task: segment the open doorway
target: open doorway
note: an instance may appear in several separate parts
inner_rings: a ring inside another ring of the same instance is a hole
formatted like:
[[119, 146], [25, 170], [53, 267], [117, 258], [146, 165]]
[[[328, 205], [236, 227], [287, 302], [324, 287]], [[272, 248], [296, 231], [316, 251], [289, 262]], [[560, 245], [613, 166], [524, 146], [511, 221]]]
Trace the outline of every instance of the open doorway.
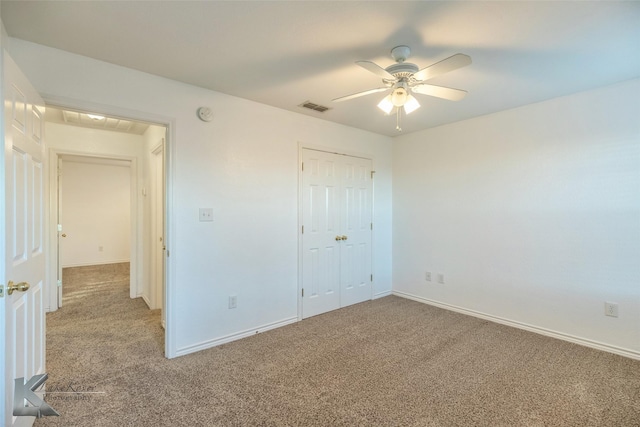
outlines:
[[[64, 154], [58, 154], [58, 224], [62, 225], [59, 241], [59, 264], [62, 269], [113, 264], [129, 264], [131, 260], [131, 239], [135, 234], [135, 224], [131, 222], [132, 214], [132, 179], [135, 175], [131, 159], [115, 159], [100, 157]], [[58, 300], [58, 307], [62, 306], [62, 302]]]
[[64, 306], [65, 279], [63, 267], [104, 266], [96, 270], [121, 275], [128, 270], [129, 297], [143, 299], [149, 309], [162, 309], [162, 323], [164, 327], [165, 259], [164, 255], [165, 203], [165, 148], [166, 126], [57, 108], [48, 106], [46, 115], [47, 137], [50, 153], [51, 212], [52, 230], [58, 230], [52, 237], [56, 244], [52, 246], [52, 276], [58, 278], [58, 292], [51, 292], [48, 299], [50, 312]]

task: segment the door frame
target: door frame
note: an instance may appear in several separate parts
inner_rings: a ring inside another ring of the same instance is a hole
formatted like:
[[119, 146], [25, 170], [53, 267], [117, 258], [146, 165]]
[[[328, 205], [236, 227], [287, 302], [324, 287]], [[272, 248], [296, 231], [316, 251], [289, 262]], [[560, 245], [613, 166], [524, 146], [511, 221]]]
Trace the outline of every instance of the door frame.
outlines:
[[[297, 298], [297, 311], [298, 321], [303, 320], [303, 302], [302, 298], [303, 280], [303, 244], [302, 240], [303, 210], [303, 175], [301, 167], [303, 159], [303, 150], [307, 149], [339, 155], [361, 158], [371, 160], [372, 172], [375, 172], [375, 159], [373, 155], [360, 152], [356, 152], [328, 146], [298, 142], [298, 162], [297, 166], [298, 176], [298, 221], [297, 225], [298, 247], [298, 275]], [[371, 203], [372, 221], [375, 225], [375, 178], [371, 183], [372, 199]], [[372, 264], [375, 257], [375, 238], [374, 227], [371, 236], [371, 250]], [[375, 294], [375, 274], [371, 283], [371, 299], [373, 299]]]
[[[129, 227], [130, 241], [130, 298], [138, 297], [138, 290], [140, 286], [138, 274], [143, 264], [143, 257], [139, 257], [137, 251], [139, 241], [138, 232], [142, 229], [138, 216], [137, 189], [139, 187], [137, 159], [135, 157], [104, 154], [96, 152], [85, 152], [70, 150], [50, 148], [48, 152], [50, 197], [50, 253], [51, 259], [49, 272], [52, 283], [63, 278], [58, 278], [61, 268], [58, 264], [60, 259], [60, 247], [59, 243], [60, 233], [57, 228], [60, 210], [58, 165], [65, 155], [104, 160], [110, 160], [129, 161], [128, 167], [130, 176], [130, 223]], [[48, 301], [48, 311], [55, 311], [62, 306], [61, 286], [55, 286], [55, 293], [52, 286], [49, 293], [46, 297]], [[66, 232], [63, 227], [62, 233]]]
[[[60, 108], [65, 108], [82, 111], [88, 111], [135, 121], [142, 121], [166, 127], [165, 138], [165, 151], [164, 180], [165, 196], [163, 213], [165, 226], [164, 235], [166, 250], [164, 285], [165, 305], [163, 309], [166, 324], [165, 329], [165, 345], [164, 354], [166, 358], [173, 358], [177, 356], [175, 349], [175, 325], [174, 316], [175, 292], [175, 274], [174, 257], [170, 257], [170, 250], [175, 230], [172, 213], [174, 208], [173, 199], [173, 185], [175, 174], [175, 165], [173, 161], [176, 155], [175, 138], [176, 118], [109, 105], [95, 103], [88, 101], [46, 94], [41, 94], [45, 104]], [[49, 262], [55, 261], [50, 252]]]

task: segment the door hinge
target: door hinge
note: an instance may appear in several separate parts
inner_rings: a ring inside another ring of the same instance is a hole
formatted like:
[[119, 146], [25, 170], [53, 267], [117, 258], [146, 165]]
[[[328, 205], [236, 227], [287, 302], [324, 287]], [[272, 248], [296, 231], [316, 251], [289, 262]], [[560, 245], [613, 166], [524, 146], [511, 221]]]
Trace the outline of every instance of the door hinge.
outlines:
[[370, 229], [373, 230], [373, 223], [370, 223]]
[[62, 280], [57, 280], [57, 287], [62, 287]]
[[373, 276], [371, 273], [370, 277], [370, 281], [373, 282]]
[[0, 298], [4, 298], [4, 285], [0, 285]]
[[302, 288], [302, 297], [304, 297], [304, 288]]
[[304, 171], [304, 162], [302, 162], [301, 165], [301, 170]]
[[374, 175], [376, 172], [372, 170], [370, 173], [371, 177], [372, 180], [374, 177]]
[[301, 229], [301, 233], [304, 234], [304, 226], [302, 226]]

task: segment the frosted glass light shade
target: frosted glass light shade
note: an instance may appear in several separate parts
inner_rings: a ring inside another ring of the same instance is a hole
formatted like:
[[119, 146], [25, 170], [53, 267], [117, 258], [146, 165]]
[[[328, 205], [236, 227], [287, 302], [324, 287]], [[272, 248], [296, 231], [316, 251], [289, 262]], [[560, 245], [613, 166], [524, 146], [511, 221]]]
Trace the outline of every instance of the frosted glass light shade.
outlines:
[[394, 104], [392, 102], [392, 95], [388, 95], [382, 99], [377, 106], [383, 111], [386, 113], [384, 114], [390, 114], [391, 110], [394, 108]]
[[416, 98], [411, 95], [410, 94], [407, 98], [406, 102], [404, 105], [404, 109], [406, 114], [409, 114], [414, 111], [420, 107], [420, 105]]
[[405, 104], [408, 95], [406, 90], [404, 88], [400, 87], [395, 89], [394, 90], [391, 95], [391, 102], [392, 102], [394, 106], [399, 107], [403, 106]]

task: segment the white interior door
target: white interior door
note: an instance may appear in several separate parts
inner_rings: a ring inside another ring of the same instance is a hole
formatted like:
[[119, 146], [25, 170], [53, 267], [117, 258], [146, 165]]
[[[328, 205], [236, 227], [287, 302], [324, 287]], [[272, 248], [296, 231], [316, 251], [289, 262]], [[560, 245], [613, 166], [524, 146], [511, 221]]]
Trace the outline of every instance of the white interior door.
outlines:
[[340, 158], [334, 154], [304, 149], [303, 154], [303, 196], [302, 269], [303, 292], [302, 296], [303, 314], [304, 318], [340, 308], [340, 208]]
[[372, 193], [371, 160], [354, 157], [343, 156], [342, 168], [343, 174], [341, 182], [341, 226], [343, 234], [341, 245], [341, 307], [371, 299], [372, 291], [372, 245]]
[[152, 168], [151, 175], [150, 191], [151, 201], [151, 223], [152, 229], [151, 238], [152, 242], [151, 249], [151, 287], [150, 292], [152, 309], [163, 308], [164, 300], [164, 251], [165, 247], [164, 240], [164, 138], [160, 144], [152, 153], [151, 164]]
[[[14, 416], [14, 382], [18, 377], [28, 381], [35, 375], [45, 373], [45, 322], [44, 303], [46, 257], [45, 246], [46, 226], [46, 198], [47, 180], [44, 137], [44, 102], [8, 55], [4, 52], [4, 150], [3, 173], [5, 193], [2, 212], [4, 220], [0, 221], [5, 237], [3, 268], [4, 298], [0, 299], [0, 315], [4, 321], [2, 342], [4, 362], [1, 369], [4, 399], [0, 409], [2, 422], [7, 426], [32, 425], [34, 418], [30, 416]], [[9, 280], [19, 287], [9, 295]], [[15, 401], [16, 406], [24, 408], [27, 403]]]
[[371, 299], [372, 282], [371, 269], [371, 229], [372, 207], [371, 160], [308, 149], [303, 149], [302, 183], [302, 317], [306, 318], [342, 307]]
[[[58, 227], [56, 241], [57, 248], [56, 253], [56, 270], [57, 274], [56, 281], [56, 287], [57, 291], [55, 291], [57, 298], [56, 304], [57, 308], [62, 307], [63, 301], [63, 275], [61, 254], [62, 252], [62, 239], [67, 237], [62, 228], [63, 221], [62, 214], [62, 189], [63, 161], [61, 156], [57, 156], [56, 163], [57, 161], [57, 171], [56, 176], [57, 182], [56, 189], [57, 211], [57, 217], [56, 226]], [[51, 309], [54, 311], [55, 307]]]

